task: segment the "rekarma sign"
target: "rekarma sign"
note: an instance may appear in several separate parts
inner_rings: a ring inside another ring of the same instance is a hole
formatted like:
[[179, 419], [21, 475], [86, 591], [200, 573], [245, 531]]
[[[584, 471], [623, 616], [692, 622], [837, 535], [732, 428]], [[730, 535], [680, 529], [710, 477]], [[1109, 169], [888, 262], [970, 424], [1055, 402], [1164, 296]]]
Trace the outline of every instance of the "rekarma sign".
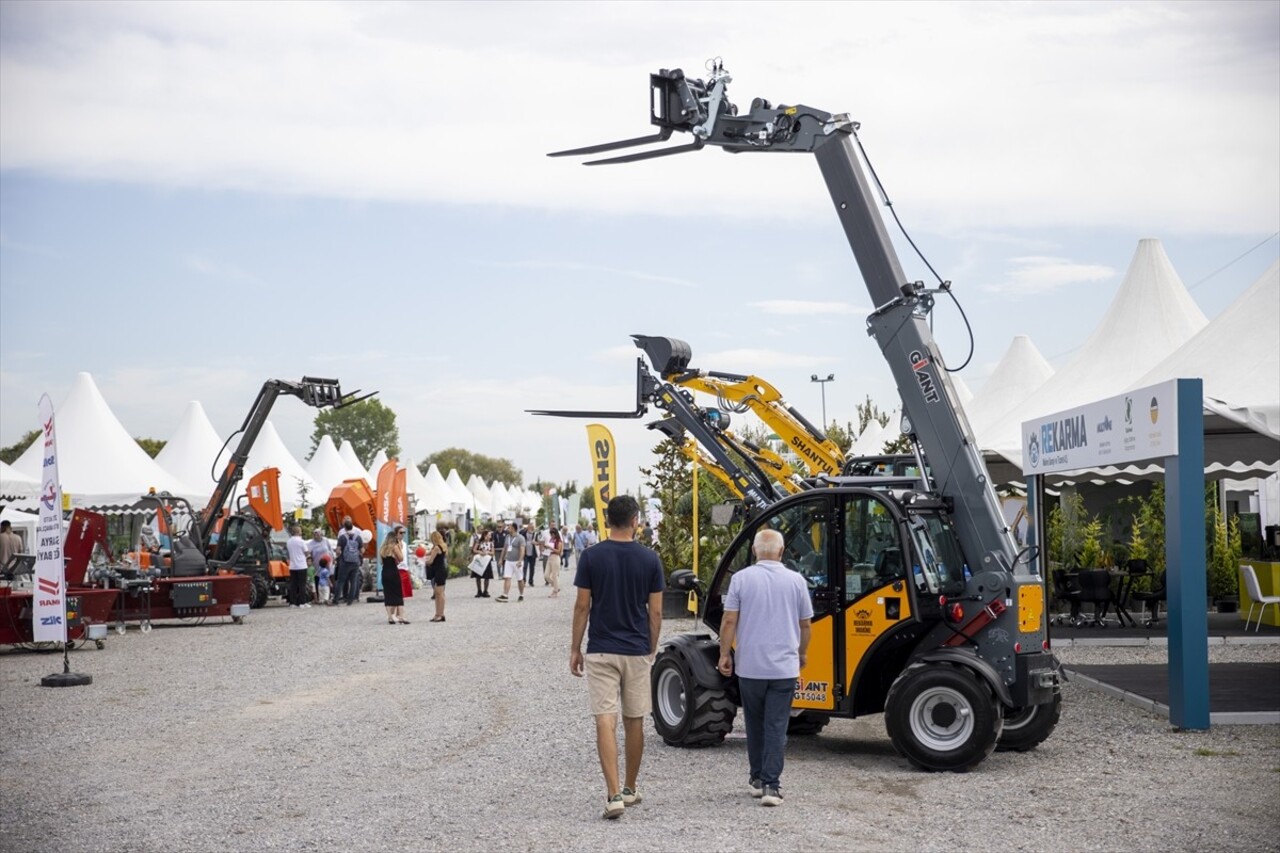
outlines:
[[1022, 472], [1027, 475], [1060, 473], [1087, 468], [1122, 465], [1149, 459], [1173, 456], [1178, 454], [1177, 405], [1177, 380], [1165, 382], [1022, 423], [1023, 455]]

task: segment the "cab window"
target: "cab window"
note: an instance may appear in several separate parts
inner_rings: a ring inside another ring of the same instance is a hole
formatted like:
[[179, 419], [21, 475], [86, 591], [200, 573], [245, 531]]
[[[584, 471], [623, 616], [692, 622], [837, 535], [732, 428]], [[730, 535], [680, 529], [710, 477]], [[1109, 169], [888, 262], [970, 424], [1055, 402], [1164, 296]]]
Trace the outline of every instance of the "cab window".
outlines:
[[843, 566], [845, 578], [845, 601], [850, 602], [905, 576], [905, 568], [894, 519], [888, 507], [873, 495], [856, 493], [845, 501], [844, 519]]
[[722, 597], [727, 591], [732, 574], [754, 563], [751, 547], [755, 533], [762, 529], [771, 528], [780, 532], [784, 540], [783, 564], [802, 575], [811, 590], [828, 585], [827, 532], [830, 502], [825, 496], [818, 499], [813, 499], [791, 504], [769, 515], [752, 527], [749, 535], [742, 538], [727, 561], [727, 569], [721, 579], [721, 585], [711, 593]]

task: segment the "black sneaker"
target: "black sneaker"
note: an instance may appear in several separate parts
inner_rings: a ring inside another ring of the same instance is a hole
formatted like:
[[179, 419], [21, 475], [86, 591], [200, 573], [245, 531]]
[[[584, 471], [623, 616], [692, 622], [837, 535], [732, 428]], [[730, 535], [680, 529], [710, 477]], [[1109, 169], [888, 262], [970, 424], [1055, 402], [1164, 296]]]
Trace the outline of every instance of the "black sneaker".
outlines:
[[764, 794], [764, 790], [762, 782], [757, 778], [751, 778], [749, 781], [749, 793], [754, 798], [761, 798]]
[[524, 601], [524, 597], [523, 595], [519, 595], [517, 600], [518, 602], [522, 602]]
[[761, 800], [762, 806], [780, 806], [783, 802], [783, 797], [779, 787], [775, 786], [769, 786], [764, 788]]

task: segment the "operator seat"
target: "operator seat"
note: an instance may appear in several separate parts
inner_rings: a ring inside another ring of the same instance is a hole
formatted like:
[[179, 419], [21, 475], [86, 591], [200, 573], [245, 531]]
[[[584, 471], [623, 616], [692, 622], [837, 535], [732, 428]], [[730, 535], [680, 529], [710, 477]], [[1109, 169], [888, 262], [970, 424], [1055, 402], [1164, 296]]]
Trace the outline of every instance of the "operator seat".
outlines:
[[887, 547], [877, 553], [875, 561], [875, 577], [874, 581], [878, 586], [903, 577], [903, 567], [901, 551], [898, 547]]
[[188, 577], [204, 575], [208, 573], [205, 557], [188, 534], [182, 534], [174, 538], [172, 545], [171, 555], [172, 575], [176, 577]]

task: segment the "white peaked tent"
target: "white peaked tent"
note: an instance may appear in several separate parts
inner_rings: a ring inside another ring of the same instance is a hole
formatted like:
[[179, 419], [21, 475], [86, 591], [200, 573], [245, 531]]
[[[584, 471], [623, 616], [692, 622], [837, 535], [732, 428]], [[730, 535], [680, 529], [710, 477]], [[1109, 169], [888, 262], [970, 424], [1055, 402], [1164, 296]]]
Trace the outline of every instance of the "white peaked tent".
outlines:
[[1231, 305], [1196, 335], [1128, 387], [1139, 388], [1176, 378], [1199, 377], [1204, 381], [1205, 409], [1260, 434], [1280, 439], [1280, 262], [1276, 262]]
[[512, 504], [511, 497], [504, 484], [496, 480], [490, 485], [491, 504], [492, 510], [495, 515], [500, 515], [505, 516], [511, 514]]
[[459, 504], [466, 509], [474, 509], [474, 498], [455, 469], [451, 469], [445, 480], [446, 485], [450, 491], [454, 503]]
[[522, 506], [524, 512], [532, 516], [542, 507], [542, 496], [535, 490], [525, 490]]
[[[141, 449], [112, 412], [89, 373], [78, 373], [67, 398], [55, 409], [59, 475], [63, 492], [71, 495], [75, 503], [85, 506], [131, 503], [152, 488], [195, 499], [211, 489], [197, 489], [164, 469]], [[12, 465], [19, 474], [38, 479], [42, 476], [43, 440], [37, 439]], [[36, 405], [32, 403], [32, 422], [36, 422]]]
[[222, 470], [215, 465], [223, 445], [201, 404], [197, 401], [189, 401], [177, 428], [155, 459], [161, 467], [199, 492], [201, 498], [210, 495]]
[[473, 473], [466, 483], [466, 487], [473, 497], [475, 509], [480, 513], [492, 515], [495, 511], [492, 505], [492, 497], [488, 487], [478, 475]]
[[418, 508], [422, 511], [421, 501], [422, 497], [427, 493], [428, 489], [426, 481], [416, 465], [410, 464], [405, 467], [407, 472], [406, 479], [407, 490], [409, 494], [414, 496], [417, 501]]
[[432, 464], [423, 478], [425, 485], [425, 493], [416, 495], [418, 511], [433, 512], [449, 511], [456, 502], [451, 490], [436, 465]]
[[368, 470], [363, 474], [367, 479], [370, 486], [376, 489], [378, 474], [389, 458], [384, 450], [379, 450], [372, 461]]
[[37, 479], [23, 474], [15, 470], [12, 466], [0, 460], [0, 499], [13, 499], [35, 497], [38, 493], [40, 484]]
[[873, 418], [868, 421], [867, 425], [851, 447], [848, 455], [851, 457], [879, 455], [883, 453], [883, 445], [886, 439], [886, 428], [881, 425], [877, 419]]
[[1053, 375], [1054, 370], [1027, 335], [1017, 335], [1013, 339], [991, 375], [970, 403], [964, 405], [972, 428], [981, 445], [983, 435], [1005, 415], [1033, 393]]
[[[309, 507], [323, 506], [328, 497], [328, 492], [321, 493], [320, 487], [288, 449], [281, 439], [272, 422], [267, 419], [251, 451], [244, 468], [247, 477], [255, 475], [264, 469], [274, 467], [279, 469], [279, 482], [281, 505], [290, 510], [301, 505], [303, 488], [306, 488], [306, 501]], [[220, 459], [220, 464], [225, 464], [225, 456]]]
[[966, 381], [961, 377], [959, 373], [952, 373], [950, 376], [953, 387], [957, 394], [961, 406], [967, 410], [974, 398], [974, 393], [969, 387]]
[[306, 466], [306, 471], [316, 483], [318, 490], [317, 494], [327, 501], [334, 488], [350, 477], [347, 464], [342, 458], [329, 435], [323, 435], [311, 459]]
[[1102, 320], [1071, 360], [1028, 397], [993, 424], [979, 437], [981, 447], [994, 451], [1019, 467], [1022, 459], [1021, 425], [1024, 421], [1119, 394], [1201, 330], [1208, 322], [1173, 268], [1158, 239], [1142, 239], [1139, 244], [1125, 276]]
[[339, 455], [345, 463], [347, 472], [344, 479], [358, 479], [367, 478], [367, 472], [355, 452], [352, 444], [349, 439], [343, 441], [338, 451]]

